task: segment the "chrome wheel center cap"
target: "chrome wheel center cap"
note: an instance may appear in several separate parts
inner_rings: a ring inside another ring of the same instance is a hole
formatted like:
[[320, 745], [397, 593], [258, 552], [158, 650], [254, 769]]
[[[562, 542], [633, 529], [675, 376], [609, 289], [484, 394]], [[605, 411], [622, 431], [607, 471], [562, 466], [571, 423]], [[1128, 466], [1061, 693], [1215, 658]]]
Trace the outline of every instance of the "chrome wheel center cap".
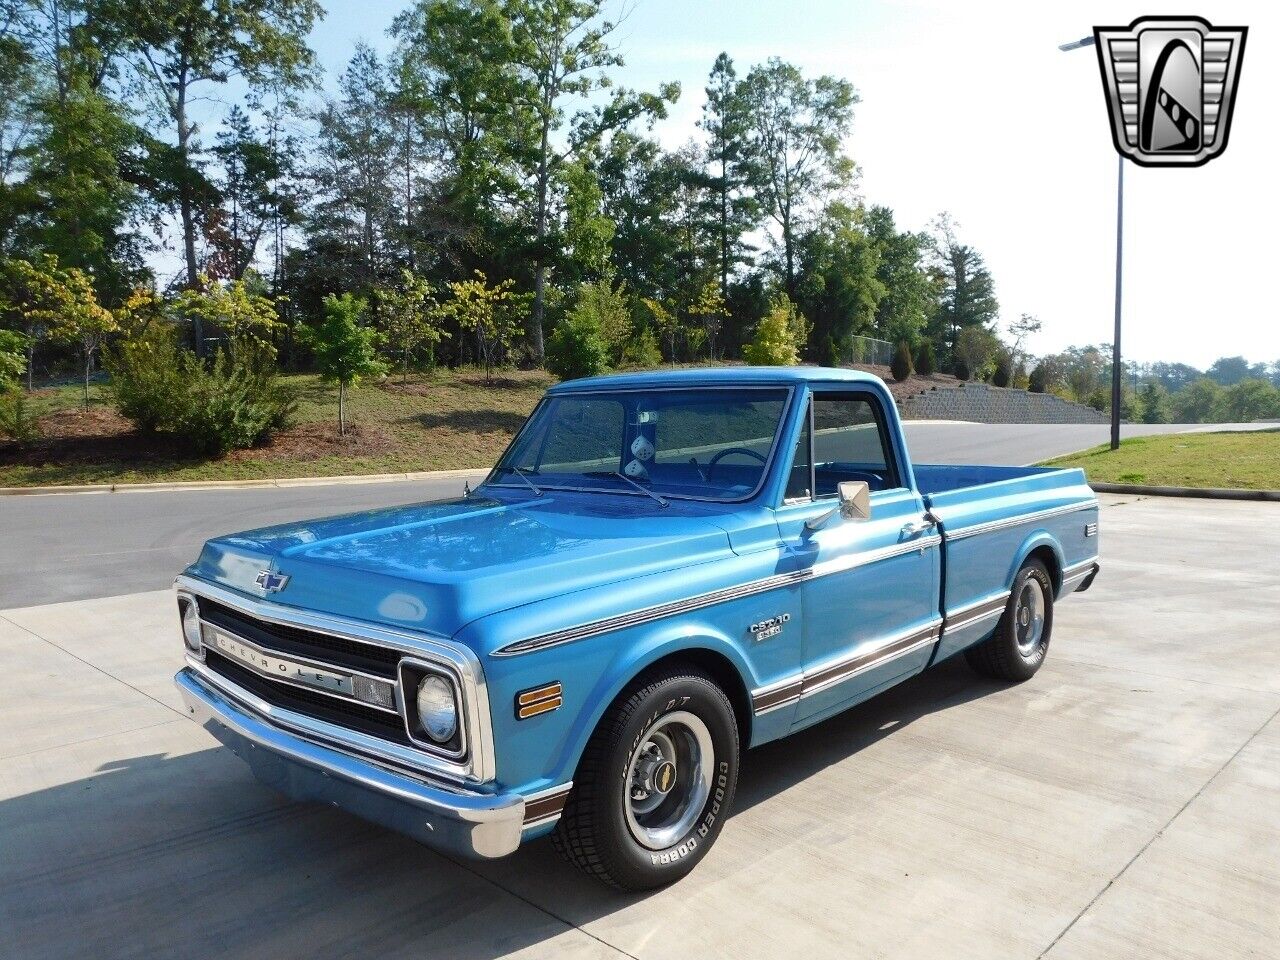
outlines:
[[667, 795], [673, 788], [678, 780], [675, 764], [657, 754], [650, 754], [642, 759], [637, 766], [634, 784], [636, 789], [646, 795]]
[[1028, 625], [1030, 621], [1030, 612], [1028, 608], [1024, 606], [1020, 612], [1019, 617], [1019, 622], [1024, 626]]

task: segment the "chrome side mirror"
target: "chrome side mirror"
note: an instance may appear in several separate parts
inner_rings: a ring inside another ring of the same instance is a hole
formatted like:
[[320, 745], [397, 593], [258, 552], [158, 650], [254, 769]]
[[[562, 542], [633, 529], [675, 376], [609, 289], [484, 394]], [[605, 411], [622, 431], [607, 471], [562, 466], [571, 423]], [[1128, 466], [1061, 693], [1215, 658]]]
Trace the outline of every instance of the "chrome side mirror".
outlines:
[[837, 488], [839, 505], [805, 522], [805, 528], [810, 531], [817, 531], [829, 520], [838, 513], [843, 520], [864, 521], [871, 519], [870, 487], [866, 481], [847, 481], [839, 483]]
[[838, 483], [838, 495], [840, 503], [840, 512], [842, 519], [848, 520], [865, 521], [871, 519], [870, 487], [866, 481], [846, 481]]

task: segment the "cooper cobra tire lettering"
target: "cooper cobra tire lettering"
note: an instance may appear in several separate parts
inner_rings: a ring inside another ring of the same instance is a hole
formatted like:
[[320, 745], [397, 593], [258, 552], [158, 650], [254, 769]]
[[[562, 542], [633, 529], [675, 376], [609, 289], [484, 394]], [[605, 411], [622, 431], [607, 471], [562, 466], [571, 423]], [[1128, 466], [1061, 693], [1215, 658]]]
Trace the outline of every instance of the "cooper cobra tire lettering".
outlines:
[[[626, 891], [661, 887], [687, 874], [714, 843], [733, 801], [739, 753], [738, 724], [728, 697], [709, 677], [688, 666], [672, 666], [637, 680], [606, 713], [583, 754], [571, 794], [552, 839], [561, 854], [585, 872]], [[691, 713], [705, 724], [710, 737], [712, 767], [708, 768], [700, 814], [665, 848], [649, 849], [628, 819], [633, 757], [651, 728], [667, 714], [681, 711]]]

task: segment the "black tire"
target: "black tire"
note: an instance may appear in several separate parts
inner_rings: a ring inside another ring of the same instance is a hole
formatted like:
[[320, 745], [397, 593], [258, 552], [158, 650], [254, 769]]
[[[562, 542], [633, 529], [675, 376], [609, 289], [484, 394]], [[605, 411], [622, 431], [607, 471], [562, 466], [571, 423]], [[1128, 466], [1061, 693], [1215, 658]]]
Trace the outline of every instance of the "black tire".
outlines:
[[[1020, 682], [1031, 678], [1044, 662], [1052, 634], [1053, 618], [1053, 582], [1044, 564], [1037, 560], [1028, 560], [1018, 572], [1005, 611], [994, 632], [989, 638], [965, 651], [966, 659], [972, 668], [985, 676], [1008, 681]], [[1037, 635], [1033, 629], [1035, 617], [1034, 603], [1037, 590], [1043, 604], [1042, 625]]]
[[[640, 678], [605, 714], [583, 753], [566, 807], [552, 839], [562, 856], [591, 876], [620, 890], [637, 891], [661, 887], [687, 875], [709, 850], [721, 830], [733, 800], [739, 768], [739, 736], [734, 711], [724, 692], [710, 678], [691, 668], [675, 667]], [[672, 769], [659, 775], [670, 780], [664, 794], [655, 788], [642, 802], [659, 804], [645, 816], [658, 825], [670, 820], [669, 830], [679, 830], [669, 842], [657, 847], [642, 843], [637, 834], [651, 836], [635, 812], [637, 790], [635, 777], [645, 768], [653, 780], [654, 760], [664, 755], [653, 742], [665, 736], [677, 755], [684, 756], [686, 770], [672, 757]], [[708, 739], [711, 745], [710, 767], [703, 763], [705, 751], [690, 752]], [[677, 743], [687, 735], [686, 753], [681, 754]], [[691, 792], [684, 800], [677, 790]]]

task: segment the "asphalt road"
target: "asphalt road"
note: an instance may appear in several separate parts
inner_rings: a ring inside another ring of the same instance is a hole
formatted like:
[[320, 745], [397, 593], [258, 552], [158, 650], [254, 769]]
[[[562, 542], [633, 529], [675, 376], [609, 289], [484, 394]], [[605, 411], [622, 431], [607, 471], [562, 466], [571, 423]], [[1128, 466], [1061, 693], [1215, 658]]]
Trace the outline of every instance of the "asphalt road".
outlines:
[[[275, 523], [460, 495], [464, 477], [446, 479], [300, 487], [0, 497], [0, 608], [115, 595], [162, 588], [196, 556], [202, 543], [211, 536]], [[961, 423], [907, 422], [906, 427], [912, 458], [918, 462], [1023, 465], [1107, 442], [1107, 425], [994, 425]], [[1223, 427], [1125, 427], [1125, 435]], [[477, 484], [486, 471], [476, 471], [470, 481]]]
[[[287, 802], [252, 778], [246, 766], [184, 715], [171, 679], [180, 662], [181, 642], [171, 596], [165, 590], [0, 612], [0, 955], [4, 960], [377, 957], [381, 960], [682, 960], [686, 958], [948, 960], [1232, 960], [1276, 956], [1280, 931], [1280, 580], [1280, 504], [1102, 497], [1102, 573], [1092, 589], [1057, 605], [1049, 660], [1032, 681], [1010, 685], [980, 679], [955, 659], [823, 724], [746, 754], [734, 808], [715, 847], [690, 877], [644, 896], [621, 896], [574, 872], [543, 839], [503, 861], [458, 863], [337, 810]], [[258, 519], [250, 500], [213, 498], [221, 516], [203, 521], [240, 526]], [[45, 498], [45, 503], [153, 504], [156, 495]], [[287, 491], [313, 511], [334, 503], [316, 491]]]

